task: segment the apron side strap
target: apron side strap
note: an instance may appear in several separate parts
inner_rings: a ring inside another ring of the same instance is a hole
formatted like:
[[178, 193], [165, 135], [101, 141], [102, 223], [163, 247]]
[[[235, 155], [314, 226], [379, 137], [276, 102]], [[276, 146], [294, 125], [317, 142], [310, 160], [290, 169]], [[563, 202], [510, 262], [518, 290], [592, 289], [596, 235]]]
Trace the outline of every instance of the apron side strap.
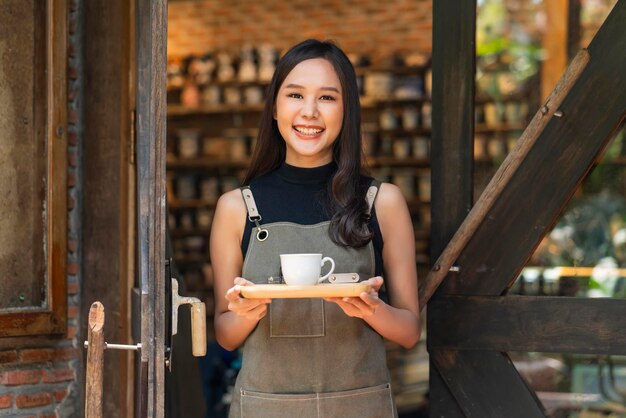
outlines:
[[381, 182], [375, 179], [371, 182], [370, 188], [369, 186], [366, 196], [366, 198], [368, 205], [367, 216], [371, 215], [371, 212], [373, 207], [379, 190], [380, 190]]
[[248, 216], [249, 220], [253, 222], [257, 222], [262, 219], [260, 214], [258, 211], [254, 197], [251, 190], [249, 186], [240, 187], [241, 193], [247, 208]]

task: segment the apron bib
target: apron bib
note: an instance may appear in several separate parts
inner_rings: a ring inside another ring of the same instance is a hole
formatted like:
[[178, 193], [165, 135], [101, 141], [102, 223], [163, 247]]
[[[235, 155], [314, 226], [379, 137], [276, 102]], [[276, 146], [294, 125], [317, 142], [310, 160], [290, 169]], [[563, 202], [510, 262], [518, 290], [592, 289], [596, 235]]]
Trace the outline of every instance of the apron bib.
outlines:
[[[383, 338], [361, 319], [348, 317], [337, 305], [318, 298], [302, 299], [274, 299], [269, 306], [268, 314], [259, 322], [242, 347], [243, 357], [242, 367], [235, 384], [229, 418], [392, 418], [397, 416], [390, 385]], [[280, 277], [280, 253], [319, 253], [333, 258], [336, 264], [335, 273], [358, 273], [361, 281], [373, 277], [375, 270], [374, 250], [372, 242], [361, 248], [343, 247], [334, 243], [329, 236], [329, 221], [313, 225], [301, 225], [285, 221], [260, 225], [261, 218], [249, 188], [241, 188], [248, 209], [249, 219], [255, 223], [244, 262], [242, 276], [257, 284], [267, 284], [270, 277]], [[372, 186], [368, 192], [368, 201], [371, 209], [378, 187]]]

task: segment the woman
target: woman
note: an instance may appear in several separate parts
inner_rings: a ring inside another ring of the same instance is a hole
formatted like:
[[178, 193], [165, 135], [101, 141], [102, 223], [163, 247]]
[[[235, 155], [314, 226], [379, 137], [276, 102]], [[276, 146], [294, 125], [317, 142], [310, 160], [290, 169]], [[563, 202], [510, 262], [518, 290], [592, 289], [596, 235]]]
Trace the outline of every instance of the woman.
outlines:
[[[218, 201], [211, 236], [211, 258], [214, 266], [216, 303], [215, 324], [217, 341], [226, 349], [233, 350], [243, 345], [243, 363], [236, 384], [230, 411], [230, 417], [397, 417], [391, 394], [383, 337], [410, 349], [418, 342], [420, 331], [413, 229], [406, 203], [398, 188], [391, 184], [381, 184], [361, 174], [360, 106], [355, 72], [346, 55], [332, 43], [308, 40], [291, 48], [279, 62], [269, 88], [252, 162], [244, 183], [250, 187], [225, 193]], [[241, 297], [241, 287], [268, 282], [268, 278], [280, 276], [280, 253], [321, 253], [334, 259], [337, 273], [357, 273], [372, 285], [373, 291], [356, 297], [319, 299], [246, 299]], [[241, 193], [253, 195], [256, 206], [247, 207]], [[384, 273], [388, 304], [379, 298]]]

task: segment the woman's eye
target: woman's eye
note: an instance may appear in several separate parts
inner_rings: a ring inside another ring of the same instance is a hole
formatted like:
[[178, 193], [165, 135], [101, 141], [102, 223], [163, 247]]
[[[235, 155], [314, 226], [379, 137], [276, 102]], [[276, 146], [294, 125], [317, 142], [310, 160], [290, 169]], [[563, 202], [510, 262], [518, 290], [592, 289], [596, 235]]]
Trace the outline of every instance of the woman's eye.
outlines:
[[332, 96], [326, 95], [320, 97], [321, 100], [329, 101], [333, 101], [336, 99]]
[[292, 98], [296, 98], [298, 99], [304, 97], [301, 94], [297, 93], [291, 93], [287, 95], [289, 96], [288, 97]]

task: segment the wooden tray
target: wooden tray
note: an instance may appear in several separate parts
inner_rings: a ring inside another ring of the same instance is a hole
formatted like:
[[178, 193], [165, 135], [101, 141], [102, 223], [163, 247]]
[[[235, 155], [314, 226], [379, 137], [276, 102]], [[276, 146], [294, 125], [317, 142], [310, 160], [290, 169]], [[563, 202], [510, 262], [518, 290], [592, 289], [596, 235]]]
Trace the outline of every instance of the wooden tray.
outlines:
[[370, 284], [356, 283], [343, 283], [339, 284], [324, 284], [305, 286], [301, 286], [281, 284], [260, 285], [246, 286], [241, 286], [241, 295], [246, 298], [307, 298], [330, 297], [357, 297], [363, 292], [368, 292], [372, 289]]

